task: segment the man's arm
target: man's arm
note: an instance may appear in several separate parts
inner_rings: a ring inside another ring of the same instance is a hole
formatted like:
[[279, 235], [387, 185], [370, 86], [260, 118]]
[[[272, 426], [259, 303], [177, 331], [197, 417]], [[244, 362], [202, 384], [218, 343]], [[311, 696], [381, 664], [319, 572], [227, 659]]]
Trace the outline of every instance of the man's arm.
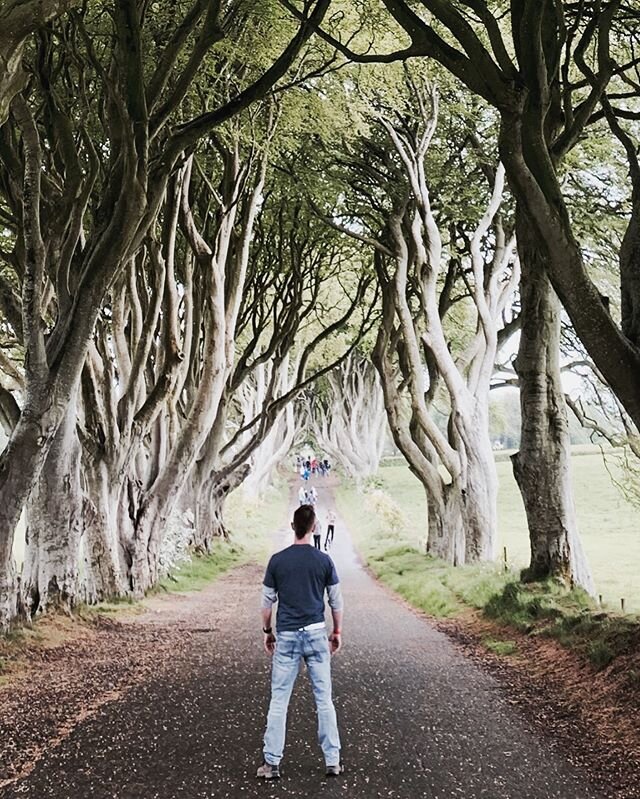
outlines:
[[331, 654], [335, 654], [340, 650], [342, 643], [342, 635], [341, 630], [343, 614], [343, 611], [337, 611], [332, 609], [333, 631], [329, 638], [331, 649]]
[[333, 631], [329, 638], [331, 650], [331, 654], [335, 654], [340, 650], [342, 643], [343, 602], [341, 588], [339, 582], [328, 586], [327, 591], [329, 603], [331, 608], [333, 624]]
[[274, 653], [276, 639], [272, 629], [272, 615], [273, 607], [277, 599], [277, 593], [275, 589], [263, 584], [262, 595], [262, 604], [261, 611], [262, 625], [264, 636], [264, 640], [263, 644], [266, 653], [270, 655]]

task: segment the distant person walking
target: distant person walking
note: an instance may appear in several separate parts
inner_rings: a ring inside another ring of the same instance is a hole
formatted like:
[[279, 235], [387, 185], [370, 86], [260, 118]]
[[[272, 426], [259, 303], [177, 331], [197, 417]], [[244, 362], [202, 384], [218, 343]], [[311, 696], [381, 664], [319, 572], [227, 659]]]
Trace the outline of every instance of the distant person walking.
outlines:
[[309, 503], [313, 505], [314, 507], [316, 504], [318, 499], [318, 495], [317, 490], [313, 485], [308, 492], [309, 499]]
[[[338, 576], [331, 558], [308, 545], [316, 523], [315, 513], [311, 505], [303, 505], [295, 511], [292, 524], [295, 536], [293, 544], [272, 556], [267, 567], [263, 583], [262, 617], [265, 651], [273, 657], [271, 680], [271, 697], [264, 740], [264, 764], [258, 768], [257, 776], [268, 780], [279, 778], [285, 740], [288, 704], [300, 667], [301, 660], [305, 662], [312, 685], [318, 718], [318, 738], [325, 760], [327, 776], [339, 776], [344, 770], [340, 760], [340, 741], [335, 710], [332, 699], [331, 656], [340, 650], [343, 604]], [[324, 620], [324, 595], [326, 590], [332, 613], [333, 631], [328, 638]], [[278, 604], [275, 636], [272, 629], [272, 610], [276, 600]]]
[[328, 523], [326, 537], [324, 545], [324, 550], [327, 551], [329, 545], [333, 545], [335, 526], [336, 519], [336, 515], [333, 509], [329, 509], [327, 516], [327, 521]]
[[[318, 527], [317, 520], [314, 525], [313, 532], [313, 541], [315, 549], [321, 550], [321, 533]], [[312, 504], [308, 506], [313, 507]]]
[[299, 506], [305, 504], [307, 492], [303, 486], [300, 486], [298, 493]]

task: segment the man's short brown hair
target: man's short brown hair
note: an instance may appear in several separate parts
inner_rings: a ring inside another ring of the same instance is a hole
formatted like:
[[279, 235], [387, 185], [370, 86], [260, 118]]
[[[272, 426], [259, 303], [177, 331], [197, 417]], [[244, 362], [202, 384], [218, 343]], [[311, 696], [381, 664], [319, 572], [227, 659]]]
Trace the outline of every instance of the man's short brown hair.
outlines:
[[297, 508], [293, 517], [293, 525], [295, 534], [297, 539], [303, 539], [312, 529], [316, 519], [314, 508], [308, 504], [304, 504]]

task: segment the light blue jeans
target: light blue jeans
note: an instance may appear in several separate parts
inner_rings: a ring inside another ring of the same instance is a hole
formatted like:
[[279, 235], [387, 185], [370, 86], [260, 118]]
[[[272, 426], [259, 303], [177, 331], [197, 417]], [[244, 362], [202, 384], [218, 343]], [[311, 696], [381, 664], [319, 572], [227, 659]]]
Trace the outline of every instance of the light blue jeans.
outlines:
[[340, 743], [335, 708], [332, 700], [331, 659], [326, 629], [278, 633], [272, 665], [271, 688], [271, 697], [264, 740], [264, 758], [266, 763], [276, 765], [280, 763], [284, 750], [288, 704], [302, 661], [306, 664], [311, 682], [318, 716], [318, 738], [327, 765], [337, 765], [340, 761]]

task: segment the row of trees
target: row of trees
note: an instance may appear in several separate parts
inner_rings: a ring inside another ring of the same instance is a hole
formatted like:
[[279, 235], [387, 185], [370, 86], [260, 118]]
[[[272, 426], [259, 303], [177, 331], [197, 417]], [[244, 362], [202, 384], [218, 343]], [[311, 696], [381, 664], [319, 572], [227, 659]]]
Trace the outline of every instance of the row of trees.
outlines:
[[[172, 4], [85, 4], [45, 26], [23, 46], [21, 87], [10, 103], [9, 117], [0, 130], [2, 246], [2, 421], [10, 440], [0, 459], [0, 623], [59, 604], [144, 592], [159, 578], [164, 532], [189, 509], [195, 520], [189, 544], [204, 550], [221, 531], [221, 507], [228, 492], [238, 485], [278, 427], [292, 397], [346, 356], [367, 324], [368, 278], [351, 244], [291, 203], [291, 180], [278, 168], [289, 149], [296, 114], [270, 92], [296, 61], [298, 70], [315, 70], [314, 50], [302, 51], [312, 31], [309, 22], [293, 23], [286, 13], [199, 1], [189, 7]], [[26, 514], [26, 557], [19, 581], [11, 557], [15, 529], [23, 508]], [[281, 40], [255, 51], [263, 31], [275, 22], [284, 23]], [[322, 346], [351, 323], [328, 359]], [[328, 3], [308, 3], [310, 19], [320, 19]]]
[[[478, 227], [472, 227], [467, 213], [462, 235], [454, 226], [443, 249], [443, 208], [436, 213], [423, 166], [433, 133], [436, 102], [412, 92], [415, 111], [403, 114], [394, 100], [378, 113], [379, 126], [388, 139], [359, 157], [360, 184], [352, 184], [368, 206], [346, 210], [349, 220], [357, 218], [376, 254], [376, 269], [383, 285], [384, 320], [375, 351], [394, 438], [426, 488], [430, 506], [430, 547], [456, 562], [491, 555], [496, 478], [486, 453], [486, 396], [501, 323], [506, 333], [512, 320], [500, 319], [499, 294], [492, 294], [492, 282], [504, 283], [506, 242], [515, 234], [518, 259], [508, 270], [518, 285], [519, 352], [515, 361], [523, 418], [520, 451], [512, 460], [526, 509], [532, 548], [531, 566], [524, 577], [535, 579], [553, 574], [594, 591], [577, 532], [570, 480], [568, 418], [560, 372], [561, 302], [598, 376], [609, 385], [623, 409], [623, 432], [633, 444], [640, 420], [639, 345], [636, 322], [638, 297], [637, 128], [640, 83], [636, 50], [640, 15], [634, 5], [621, 2], [593, 3], [521, 2], [502, 3], [383, 0], [353, 7], [317, 31], [324, 40], [353, 63], [435, 62], [472, 94], [476, 130], [466, 139], [464, 163], [479, 142], [497, 154], [483, 166], [493, 192]], [[477, 341], [468, 356], [452, 357], [451, 337], [442, 337], [440, 324], [447, 309], [447, 273], [441, 268], [443, 252], [450, 263], [465, 246]], [[597, 260], [605, 248], [591, 243], [577, 203], [589, 200], [596, 178], [589, 179], [588, 166], [612, 178], [619, 155], [611, 152], [619, 144], [631, 178], [630, 185], [610, 183], [601, 193], [607, 222], [619, 213], [607, 233], [622, 228], [620, 245], [611, 244], [608, 263]], [[435, 427], [428, 407], [440, 381], [447, 388], [449, 422], [445, 435]], [[377, 182], [399, 168], [387, 183], [385, 216], [372, 220], [378, 197], [371, 191], [372, 171]], [[498, 188], [503, 167], [513, 201], [512, 215], [505, 219]], [[410, 398], [410, 423], [393, 386], [394, 369], [397, 383]], [[586, 168], [572, 168], [581, 177], [570, 183], [571, 160], [577, 148]], [[609, 299], [611, 274], [620, 278], [620, 303]], [[498, 129], [492, 135], [485, 122], [493, 115]], [[331, 213], [336, 219], [344, 210], [337, 206]], [[435, 287], [446, 299], [437, 304]], [[282, 0], [295, 14], [296, 4]], [[351, 220], [343, 228], [353, 236]]]
[[[616, 322], [617, 303], [605, 303], [585, 262], [598, 232], [576, 208], [593, 190], [584, 167], [600, 157], [582, 142], [588, 134], [622, 143], [617, 155], [636, 172], [634, 130], [623, 127], [639, 85], [632, 40], [637, 14], [623, 4], [513, 3], [503, 15], [486, 3], [422, 2], [423, 12], [399, 0], [355, 4], [312, 1], [114, 3], [38, 3], [39, 16], [24, 17], [29, 2], [9, 6], [0, 55], [7, 67], [0, 131], [0, 373], [0, 419], [11, 440], [0, 457], [0, 625], [51, 605], [146, 591], [159, 577], [168, 529], [187, 525], [186, 544], [205, 551], [224, 529], [223, 500], [241, 482], [257, 492], [304, 428], [358, 480], [376, 470], [387, 422], [396, 445], [426, 489], [430, 552], [458, 564], [495, 556], [497, 481], [489, 431], [489, 390], [514, 332], [520, 331], [515, 370], [521, 393], [522, 437], [514, 468], [527, 511], [532, 547], [530, 579], [554, 575], [594, 590], [577, 531], [570, 484], [568, 419], [560, 373], [561, 297], [580, 340], [623, 407], [627, 437], [640, 417], [636, 387], [637, 182], [603, 192], [603, 204], [619, 192], [621, 329]], [[12, 559], [14, 530], [26, 510], [27, 558], [19, 580]], [[575, 147], [580, 149], [581, 169], [569, 165]]]

